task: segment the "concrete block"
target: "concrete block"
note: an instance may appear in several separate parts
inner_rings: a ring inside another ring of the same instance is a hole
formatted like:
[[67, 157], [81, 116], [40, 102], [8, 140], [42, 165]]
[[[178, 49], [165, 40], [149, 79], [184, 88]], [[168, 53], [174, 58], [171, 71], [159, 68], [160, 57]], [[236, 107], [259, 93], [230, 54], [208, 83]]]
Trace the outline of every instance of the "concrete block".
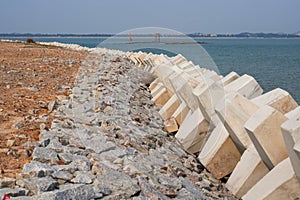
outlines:
[[299, 112], [300, 114], [300, 106], [291, 111], [285, 114], [285, 115], [288, 119], [293, 120], [299, 121], [300, 119]]
[[153, 90], [157, 85], [158, 83], [159, 85], [160, 81], [157, 77], [150, 85], [149, 88], [150, 91], [154, 91]]
[[236, 72], [231, 72], [223, 78], [222, 77], [221, 81], [224, 87], [225, 86], [229, 84], [234, 81], [240, 77]]
[[262, 107], [253, 114], [245, 124], [244, 126], [259, 154], [263, 161], [269, 169], [271, 169], [278, 164], [287, 157], [287, 152], [281, 131], [281, 126], [287, 119], [283, 114], [271, 107], [266, 105]]
[[215, 107], [220, 100], [224, 99], [225, 93], [224, 88], [216, 82], [212, 80], [208, 79], [205, 84], [200, 84], [195, 88], [193, 89], [193, 93], [196, 98], [197, 98], [199, 105], [200, 108], [205, 118], [208, 122], [212, 122], [212, 117], [217, 114], [215, 112]]
[[183, 62], [186, 62], [187, 61], [185, 57], [180, 54], [175, 55], [177, 56], [171, 58], [170, 60], [173, 64], [177, 64], [178, 65]]
[[163, 84], [168, 90], [169, 91], [173, 93], [176, 92], [173, 89], [173, 88], [169, 79], [170, 76], [178, 74], [182, 72], [182, 71], [175, 66], [159, 65], [155, 70], [155, 72], [156, 74]]
[[207, 141], [201, 151], [198, 157], [200, 161], [216, 178], [220, 179], [227, 175], [231, 173], [240, 159], [241, 155], [240, 153], [234, 144], [223, 124], [219, 123], [217, 127], [213, 130]]
[[160, 91], [161, 90], [164, 88], [165, 88], [163, 84], [163, 83], [160, 82], [158, 83], [157, 84], [151, 92], [152, 97], [156, 96]]
[[171, 117], [174, 112], [176, 111], [180, 104], [180, 102], [176, 95], [174, 94], [164, 105], [160, 110], [159, 113], [164, 120], [165, 120]]
[[251, 100], [253, 102], [260, 106], [267, 105], [271, 106], [272, 107], [282, 113], [285, 114], [296, 108], [297, 108], [298, 104], [297, 103], [289, 93], [279, 88], [273, 90], [255, 98]]
[[240, 198], [244, 195], [259, 181], [269, 172], [269, 170], [264, 163], [260, 157], [258, 153], [253, 144], [243, 153], [243, 154], [240, 160], [234, 169], [227, 182], [225, 186], [229, 189], [229, 191], [237, 197]]
[[246, 74], [225, 86], [225, 90], [227, 93], [232, 92], [236, 92], [244, 96], [249, 99], [251, 99], [261, 95], [263, 92], [262, 88], [260, 86], [253, 77]]
[[166, 88], [162, 88], [152, 99], [152, 100], [155, 104], [157, 107], [162, 108], [171, 97], [169, 92], [168, 92]]
[[193, 94], [192, 92], [193, 88], [190, 84], [187, 78], [187, 77], [184, 76], [184, 73], [180, 73], [169, 77], [171, 83], [174, 91], [176, 91], [176, 93], [181, 102], [185, 102], [185, 103], [189, 108], [189, 109], [193, 111], [197, 109], [199, 106], [197, 100]]
[[186, 117], [189, 111], [190, 111], [186, 104], [183, 102], [181, 102], [181, 103], [174, 113], [173, 112], [172, 117], [174, 117], [176, 121], [180, 126]]
[[295, 144], [294, 149], [294, 150], [300, 160], [300, 141], [299, 141]]
[[271, 199], [269, 200], [278, 199], [300, 199], [300, 183], [297, 179], [294, 172], [289, 158], [287, 158], [281, 162], [272, 170], [266, 175], [254, 186], [242, 197], [243, 200], [264, 199]]
[[[295, 173], [299, 181], [300, 181], [300, 159], [297, 154], [294, 150], [294, 147], [297, 142], [300, 141], [300, 120], [290, 119], [289, 119], [281, 125], [282, 134], [284, 139], [287, 151], [292, 165]], [[296, 118], [300, 117], [300, 112], [299, 112], [297, 117]]]
[[241, 95], [236, 93], [232, 93], [226, 95], [224, 100], [222, 100], [217, 104], [215, 108], [216, 112], [228, 131], [232, 139], [237, 146], [242, 154], [246, 148], [247, 149], [252, 143], [245, 129], [244, 130], [244, 125], [249, 118], [253, 114], [257, 111], [259, 107], [255, 104]]
[[195, 153], [200, 151], [203, 145], [203, 143], [206, 139], [208, 128], [209, 130], [209, 125], [208, 123], [203, 116], [199, 108], [193, 112], [185, 118], [185, 119], [181, 125], [176, 135], [175, 136], [182, 145], [185, 150], [190, 153]]
[[175, 118], [171, 118], [167, 119], [164, 123], [165, 127], [165, 129], [168, 133], [172, 133], [178, 131], [178, 126], [176, 121]]

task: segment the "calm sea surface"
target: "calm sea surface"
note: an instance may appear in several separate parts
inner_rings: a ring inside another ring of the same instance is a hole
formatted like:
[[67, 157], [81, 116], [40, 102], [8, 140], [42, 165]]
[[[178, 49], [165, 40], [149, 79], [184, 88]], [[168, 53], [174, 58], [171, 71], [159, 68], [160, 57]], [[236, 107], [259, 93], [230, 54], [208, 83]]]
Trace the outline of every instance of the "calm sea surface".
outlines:
[[[127, 38], [110, 39], [102, 38], [34, 38], [36, 41], [51, 42], [55, 41], [63, 43], [73, 43], [88, 47], [94, 47], [98, 46], [117, 49], [135, 51], [142, 50], [147, 52], [160, 53], [165, 53], [171, 56], [180, 53], [200, 66], [210, 68], [219, 72], [220, 74], [225, 75], [232, 71], [234, 71], [241, 75], [246, 74], [252, 75], [258, 81], [265, 92], [279, 87], [291, 93], [298, 103], [300, 103], [300, 39], [238, 39], [198, 38], [194, 40], [204, 42], [207, 44], [165, 44], [137, 43], [141, 42], [153, 41], [153, 38], [141, 38], [133, 39], [134, 44], [127, 44]], [[162, 42], [185, 42], [188, 40], [179, 38], [167, 39], [162, 38]], [[16, 38], [19, 40], [24, 40], [27, 38]]]

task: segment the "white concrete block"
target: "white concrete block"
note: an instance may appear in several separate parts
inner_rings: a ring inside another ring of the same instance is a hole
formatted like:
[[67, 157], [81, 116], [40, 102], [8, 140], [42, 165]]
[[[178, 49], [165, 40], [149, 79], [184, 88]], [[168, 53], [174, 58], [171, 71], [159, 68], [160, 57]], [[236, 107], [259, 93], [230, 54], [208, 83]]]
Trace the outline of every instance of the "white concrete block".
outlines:
[[209, 125], [203, 116], [199, 108], [193, 112], [185, 118], [185, 119], [181, 125], [176, 135], [175, 136], [182, 145], [185, 150], [190, 153], [195, 153], [200, 151], [203, 145], [203, 143], [206, 139], [208, 128], [209, 130]]
[[252, 143], [245, 129], [244, 130], [244, 125], [249, 118], [253, 114], [257, 111], [259, 107], [255, 104], [241, 95], [236, 93], [232, 93], [226, 95], [224, 100], [221, 100], [219, 104], [217, 104], [215, 109], [218, 115], [223, 122], [231, 137], [234, 142], [237, 146], [242, 154], [246, 148], [247, 149]]
[[262, 95], [252, 99], [251, 101], [255, 103], [260, 106], [267, 105], [271, 106], [272, 107], [282, 113], [285, 114], [295, 109], [298, 105], [291, 95], [287, 92], [279, 88], [278, 88], [276, 89], [275, 89]]
[[222, 77], [221, 81], [223, 85], [224, 86], [225, 86], [234, 81], [240, 77], [236, 72], [231, 72], [223, 78]]
[[243, 154], [240, 160], [234, 169], [228, 180], [226, 184], [226, 186], [229, 190], [233, 194], [237, 197], [240, 198], [244, 195], [259, 181], [269, 172], [269, 170], [264, 163], [260, 157], [258, 153], [253, 144], [243, 153]]
[[183, 102], [184, 101], [187, 106], [188, 106], [190, 110], [194, 111], [195, 110], [199, 107], [197, 100], [193, 94], [192, 92], [193, 88], [190, 84], [188, 80], [183, 76], [184, 72], [183, 74], [178, 74], [169, 77], [171, 83], [174, 91], [176, 91], [176, 93], [181, 102]]
[[163, 84], [163, 83], [160, 82], [156, 84], [156, 85], [151, 92], [151, 95], [152, 97], [157, 95], [160, 91], [161, 90], [164, 88], [165, 88]]
[[266, 175], [253, 187], [241, 198], [244, 200], [253, 200], [268, 199], [272, 200], [277, 199], [300, 199], [300, 183], [296, 177], [291, 164], [289, 158], [287, 158], [280, 163], [272, 170]]
[[164, 120], [166, 120], [170, 118], [175, 111], [176, 111], [180, 104], [180, 102], [176, 95], [174, 94], [164, 105], [160, 110], [159, 113]]
[[149, 89], [151, 91], [155, 90], [154, 89], [157, 85], [158, 84], [160, 83], [160, 80], [157, 78], [150, 84]]
[[294, 150], [300, 160], [300, 141], [297, 141], [294, 147]]
[[[289, 119], [281, 125], [282, 134], [285, 142], [286, 148], [292, 164], [294, 170], [296, 175], [300, 182], [300, 159], [297, 154], [294, 150], [294, 147], [297, 142], [300, 141], [300, 120], [290, 119]], [[300, 117], [300, 111], [299, 109], [298, 117], [296, 117], [296, 119]], [[288, 114], [284, 116], [290, 116]]]
[[256, 148], [260, 156], [268, 168], [271, 169], [287, 157], [287, 152], [281, 131], [281, 126], [287, 119], [283, 114], [271, 107], [266, 105], [262, 107], [253, 114], [245, 124], [244, 126], [249, 135], [251, 140]]
[[225, 86], [225, 91], [228, 93], [232, 92], [236, 92], [244, 96], [249, 99], [255, 98], [256, 97], [262, 94], [263, 90], [253, 77], [246, 74]]
[[207, 80], [206, 84], [200, 85], [200, 84], [195, 88], [193, 89], [193, 93], [197, 99], [199, 104], [199, 106], [205, 118], [208, 122], [212, 122], [212, 117], [216, 114], [215, 112], [215, 108], [217, 104], [220, 100], [224, 99], [225, 93], [224, 88], [216, 82], [212, 80]]
[[200, 161], [215, 177], [219, 179], [231, 173], [240, 159], [241, 155], [240, 153], [234, 144], [223, 124], [219, 123], [217, 127], [213, 130], [207, 141], [201, 151], [198, 157]]
[[169, 92], [168, 92], [166, 88], [162, 88], [155, 96], [153, 96], [152, 100], [156, 105], [157, 107], [162, 108], [171, 97]]
[[187, 115], [190, 110], [189, 109], [185, 103], [186, 102], [181, 102], [180, 106], [177, 109], [172, 115], [172, 117], [174, 117], [175, 118], [177, 123], [180, 125], [181, 125], [184, 120], [185, 119]]

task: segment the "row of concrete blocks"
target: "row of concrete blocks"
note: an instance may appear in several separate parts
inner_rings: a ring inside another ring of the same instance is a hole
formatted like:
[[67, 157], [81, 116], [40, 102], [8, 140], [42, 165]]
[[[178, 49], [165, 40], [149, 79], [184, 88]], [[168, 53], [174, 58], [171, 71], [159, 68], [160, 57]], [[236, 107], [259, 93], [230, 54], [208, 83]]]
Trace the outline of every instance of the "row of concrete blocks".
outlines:
[[171, 58], [164, 55], [156, 55], [139, 52], [140, 53], [128, 53], [127, 57], [135, 64], [153, 73], [158, 77], [149, 87], [155, 104], [160, 108], [160, 113], [165, 122], [167, 132], [177, 132], [175, 136], [181, 143], [184, 149], [190, 153], [197, 154], [200, 162], [217, 178], [229, 177], [226, 184], [227, 188], [236, 196], [243, 199], [293, 199], [300, 198], [300, 108], [289, 93], [279, 88], [264, 94], [262, 89], [253, 77], [246, 75], [240, 76], [233, 71], [223, 78], [213, 71], [201, 68], [188, 61], [180, 54]]

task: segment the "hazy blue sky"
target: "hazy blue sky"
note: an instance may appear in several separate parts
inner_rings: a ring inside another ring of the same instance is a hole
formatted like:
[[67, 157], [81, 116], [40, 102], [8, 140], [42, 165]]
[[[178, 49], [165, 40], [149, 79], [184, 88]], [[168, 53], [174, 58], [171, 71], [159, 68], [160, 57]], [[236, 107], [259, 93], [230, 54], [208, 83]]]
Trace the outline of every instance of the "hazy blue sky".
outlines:
[[190, 0], [88, 0], [0, 0], [0, 32], [4, 33], [11, 32], [54, 33], [117, 33], [134, 28], [151, 26], [169, 28], [185, 33], [199, 32], [206, 33], [236, 33], [245, 31], [254, 32], [283, 32], [292, 33], [300, 30], [300, 0]]

